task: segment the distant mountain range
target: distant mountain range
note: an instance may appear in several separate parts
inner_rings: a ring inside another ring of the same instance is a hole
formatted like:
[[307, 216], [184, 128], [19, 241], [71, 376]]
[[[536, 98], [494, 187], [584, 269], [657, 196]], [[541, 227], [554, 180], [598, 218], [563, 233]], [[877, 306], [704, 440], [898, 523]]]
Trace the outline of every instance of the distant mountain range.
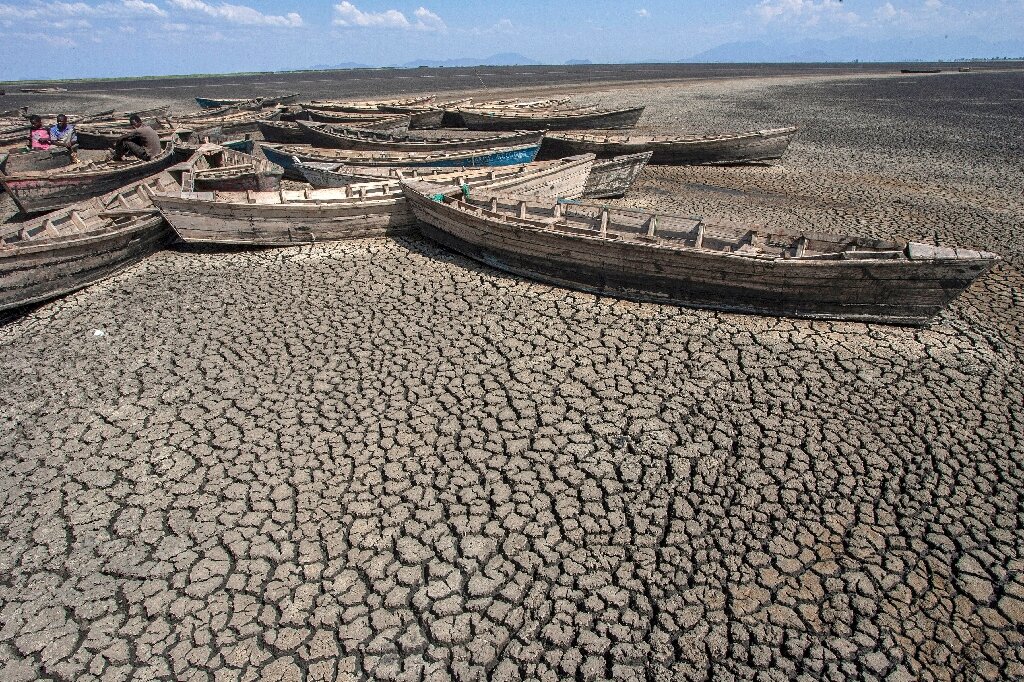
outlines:
[[738, 63], [779, 62], [831, 62], [870, 61], [894, 62], [951, 60], [978, 58], [1024, 57], [1024, 40], [989, 42], [973, 37], [956, 38], [928, 37], [908, 37], [897, 43], [892, 41], [875, 41], [854, 37], [846, 37], [828, 40], [809, 39], [794, 41], [785, 40], [737, 42], [720, 45], [679, 61], [687, 63], [733, 62]]

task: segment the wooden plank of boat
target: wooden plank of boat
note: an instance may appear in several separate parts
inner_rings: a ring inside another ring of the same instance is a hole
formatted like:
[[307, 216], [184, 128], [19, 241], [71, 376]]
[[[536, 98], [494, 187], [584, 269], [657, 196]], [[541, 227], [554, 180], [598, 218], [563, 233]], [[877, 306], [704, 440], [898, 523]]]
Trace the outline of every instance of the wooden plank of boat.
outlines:
[[610, 129], [633, 128], [639, 120], [645, 109], [641, 107], [609, 110], [589, 109], [537, 111], [517, 111], [460, 109], [459, 112], [466, 127], [472, 130], [556, 130], [597, 128]]
[[649, 161], [654, 152], [643, 152], [643, 153], [621, 156], [612, 159], [596, 161], [590, 175], [583, 196], [587, 198], [614, 198], [624, 196], [632, 184]]
[[497, 147], [527, 144], [540, 145], [544, 136], [544, 132], [519, 131], [482, 137], [439, 139], [430, 139], [405, 135], [397, 136], [371, 131], [300, 121], [296, 124], [305, 131], [308, 140], [317, 147], [369, 151], [441, 151], [482, 150]]
[[325, 111], [360, 113], [368, 113], [379, 112], [381, 106], [409, 106], [425, 104], [431, 102], [436, 98], [432, 95], [401, 99], [385, 100], [348, 101], [332, 100], [316, 100], [300, 105], [305, 109], [315, 109]]
[[503, 182], [510, 179], [522, 188], [521, 177], [528, 173], [540, 183], [549, 181], [545, 178], [556, 180], [559, 184], [543, 185], [545, 196], [573, 198], [583, 197], [584, 187], [588, 185], [594, 157], [591, 153], [557, 160], [495, 167], [469, 167], [457, 169], [441, 167], [363, 167], [332, 163], [300, 162], [295, 166], [314, 188], [338, 188], [351, 184], [388, 181], [395, 182], [405, 179], [418, 180], [444, 184], [454, 183], [458, 185], [485, 180], [489, 187], [503, 187]]
[[749, 225], [709, 224], [702, 219], [585, 204], [526, 201], [476, 190], [466, 197], [456, 188], [439, 189], [437, 184], [403, 181], [407, 198], [426, 235], [474, 259], [518, 275], [602, 295], [745, 313], [914, 325], [924, 325], [1000, 258], [994, 254], [981, 251]]
[[626, 134], [610, 131], [588, 132], [554, 132], [546, 135], [542, 147], [541, 158], [555, 158], [569, 154], [594, 153], [601, 159], [652, 151], [651, 165], [726, 164], [760, 162], [781, 158], [799, 129], [796, 125], [779, 128], [704, 136], [674, 136], [643, 134]]
[[0, 165], [0, 170], [5, 174], [16, 174], [28, 172], [35, 172], [55, 169], [70, 165], [72, 161], [71, 149], [60, 146], [54, 146], [47, 150], [25, 150], [10, 152]]
[[[173, 187], [171, 191], [156, 194], [152, 199], [183, 241], [268, 246], [283, 246], [324, 241], [404, 234], [415, 230], [415, 221], [407, 206], [399, 180], [347, 185], [336, 189], [301, 190], [282, 190], [275, 192], [186, 192]], [[454, 172], [447, 178], [469, 189], [486, 185], [523, 196], [580, 195], [594, 160], [593, 154], [534, 165], [513, 174]]]
[[175, 179], [183, 191], [272, 191], [280, 188], [283, 169], [263, 158], [215, 144], [201, 144], [186, 161], [169, 167], [166, 171]]
[[173, 143], [158, 156], [150, 160], [135, 160], [124, 162], [107, 161], [75, 164], [47, 171], [0, 176], [0, 183], [12, 197], [23, 212], [28, 214], [55, 210], [79, 201], [109, 193], [129, 183], [159, 172], [171, 165], [174, 160]]
[[161, 248], [173, 238], [173, 233], [149, 198], [154, 190], [170, 190], [174, 183], [169, 175], [161, 173], [120, 188], [115, 191], [27, 221], [0, 226], [0, 310], [9, 310], [51, 299], [97, 282], [138, 261]]
[[261, 148], [267, 159], [285, 168], [285, 177], [302, 177], [294, 167], [296, 161], [332, 162], [361, 166], [430, 166], [453, 167], [513, 165], [532, 162], [535, 158], [539, 145], [519, 145], [481, 150], [450, 152], [402, 152], [358, 151], [316, 148], [306, 145], [288, 145], [260, 144]]

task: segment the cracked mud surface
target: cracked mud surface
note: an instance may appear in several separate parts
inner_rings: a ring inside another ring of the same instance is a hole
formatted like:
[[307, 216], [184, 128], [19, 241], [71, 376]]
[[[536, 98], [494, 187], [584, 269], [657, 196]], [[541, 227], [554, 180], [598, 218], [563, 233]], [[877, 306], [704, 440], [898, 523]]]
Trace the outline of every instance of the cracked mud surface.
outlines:
[[0, 680], [614, 679], [619, 680], [992, 680], [1024, 677], [1021, 439], [1024, 432], [1021, 120], [1024, 97], [1020, 75], [954, 74], [942, 77], [706, 85], [602, 94], [603, 103], [652, 102], [643, 124], [661, 130], [737, 129], [800, 120], [806, 128], [779, 167], [648, 169], [625, 204], [950, 243], [996, 250], [1006, 259], [925, 330], [731, 315], [599, 298], [509, 277], [416, 238], [254, 251], [167, 250], [99, 285], [44, 306], [0, 328]]

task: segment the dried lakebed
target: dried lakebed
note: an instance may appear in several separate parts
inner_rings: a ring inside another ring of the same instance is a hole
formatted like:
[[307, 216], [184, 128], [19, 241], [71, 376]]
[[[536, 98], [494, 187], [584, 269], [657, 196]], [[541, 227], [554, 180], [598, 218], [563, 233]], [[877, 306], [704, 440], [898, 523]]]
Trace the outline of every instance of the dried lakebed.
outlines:
[[650, 127], [740, 128], [798, 120], [806, 126], [780, 167], [647, 169], [627, 205], [672, 205], [684, 212], [919, 238], [998, 251], [1007, 259], [924, 330], [740, 316], [597, 298], [502, 275], [415, 237], [256, 251], [167, 250], [114, 278], [0, 327], [0, 653], [0, 679], [305, 679], [968, 680], [1021, 678], [1024, 570], [1021, 504], [1024, 419], [1022, 231], [1021, 80], [998, 74], [952, 74], [918, 78], [720, 82], [684, 87], [608, 91], [600, 101], [617, 106], [648, 98]]

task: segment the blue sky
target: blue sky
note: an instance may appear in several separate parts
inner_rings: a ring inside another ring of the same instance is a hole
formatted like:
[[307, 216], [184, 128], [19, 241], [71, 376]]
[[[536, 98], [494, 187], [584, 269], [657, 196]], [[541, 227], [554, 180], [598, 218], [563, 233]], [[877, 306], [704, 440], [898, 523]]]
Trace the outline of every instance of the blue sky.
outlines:
[[[771, 47], [783, 46], [798, 57], [805, 46], [825, 42], [833, 46], [823, 58], [920, 59], [1024, 55], [1024, 0], [722, 0], [715, 2], [656, 0], [489, 0], [469, 2], [450, 0], [229, 0], [77, 0], [44, 3], [40, 0], [0, 0], [0, 80], [44, 77], [59, 78], [295, 69], [350, 62], [378, 65], [401, 64], [412, 60], [482, 57], [501, 52], [516, 52], [547, 64], [576, 59], [610, 62], [684, 60], [722, 45], [755, 41]], [[726, 47], [713, 54], [744, 56], [744, 51]]]

